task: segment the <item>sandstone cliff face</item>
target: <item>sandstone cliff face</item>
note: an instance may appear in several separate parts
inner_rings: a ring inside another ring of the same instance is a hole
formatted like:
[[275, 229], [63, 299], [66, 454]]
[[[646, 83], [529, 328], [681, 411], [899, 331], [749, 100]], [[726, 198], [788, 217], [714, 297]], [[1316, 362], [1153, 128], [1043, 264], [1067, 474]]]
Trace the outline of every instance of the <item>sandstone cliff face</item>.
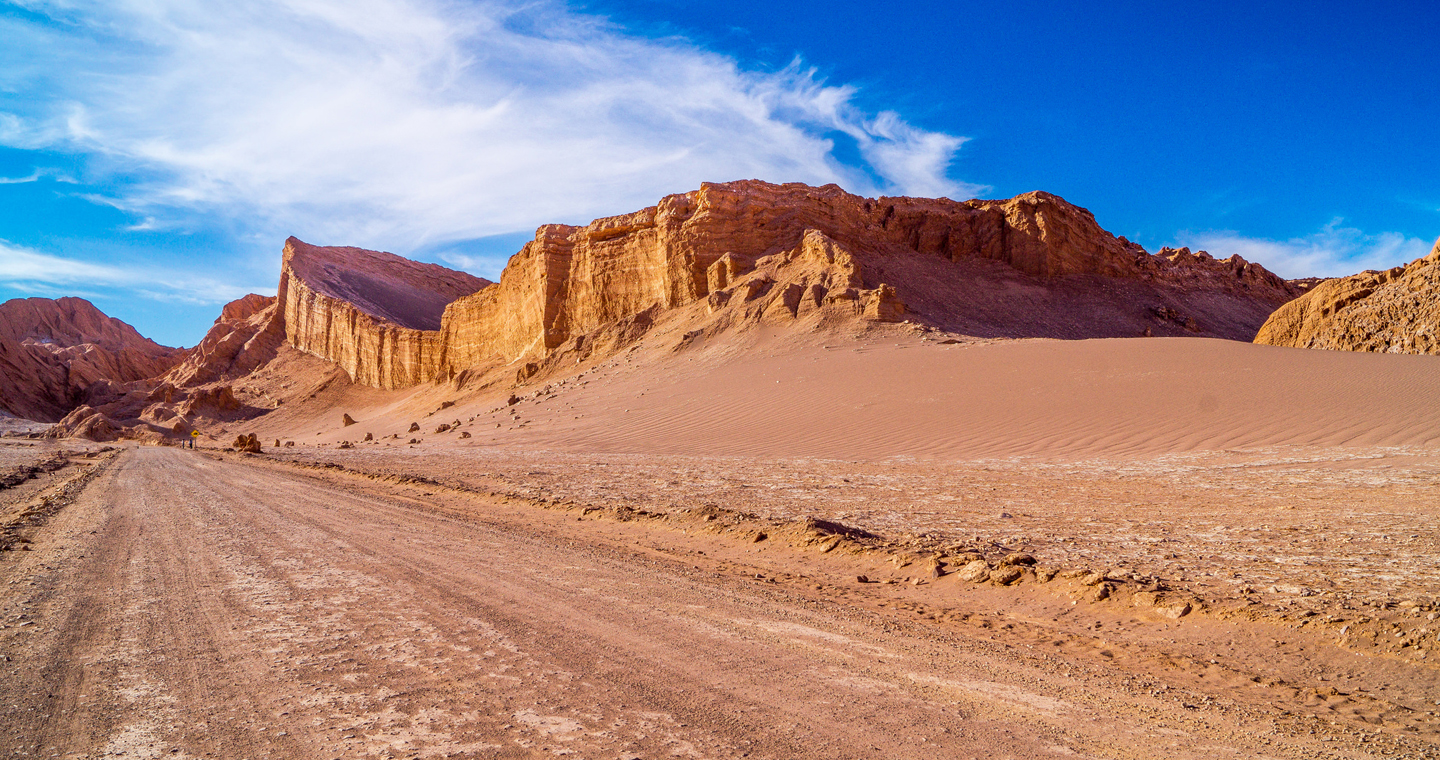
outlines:
[[462, 296], [468, 296], [490, 284], [486, 280], [435, 265], [411, 261], [391, 254], [354, 248], [312, 246], [292, 237], [286, 243], [277, 298], [286, 341], [299, 350], [339, 364], [355, 382], [381, 388], [403, 388], [432, 379], [439, 367], [442, 350], [439, 341], [442, 316], [447, 304]]
[[1255, 342], [1270, 345], [1337, 350], [1417, 354], [1440, 354], [1440, 239], [1429, 255], [1405, 266], [1383, 271], [1369, 271], [1348, 277], [1326, 280], [1275, 312], [1258, 333]]
[[[837, 188], [744, 181], [703, 185], [698, 191], [666, 197], [658, 205], [632, 214], [596, 220], [585, 227], [546, 225], [510, 262], [497, 285], [453, 302], [444, 313], [442, 374], [454, 375], [473, 365], [541, 356], [596, 330], [655, 308], [668, 311], [706, 300], [710, 312], [739, 307], [771, 321], [820, 309], [872, 319], [901, 319], [912, 301], [931, 306], [916, 318], [944, 324], [972, 277], [995, 279], [995, 271], [974, 263], [994, 262], [1044, 288], [1058, 282], [1064, 304], [1107, 298], [1095, 283], [1075, 284], [1076, 277], [1125, 281], [1136, 286], [1109, 299], [1150, 298], [1156, 331], [1193, 323], [1191, 333], [1249, 340], [1267, 313], [1301, 292], [1280, 278], [1238, 257], [1222, 261], [1181, 249], [1153, 257], [1134, 244], [1103, 231], [1088, 211], [1040, 191], [1001, 201], [858, 197]], [[1029, 334], [1077, 337], [1141, 334], [1138, 318], [1090, 327], [1037, 324]], [[1005, 304], [996, 304], [983, 316], [959, 318], [959, 327], [988, 322], [981, 331], [1005, 333]], [[1178, 298], [1192, 309], [1243, 314], [1239, 319], [1194, 319], [1169, 304]], [[1011, 313], [1010, 324], [1029, 318]], [[1004, 301], [999, 291], [985, 297]]]
[[87, 301], [77, 298], [45, 299], [16, 299], [0, 304], [0, 407], [15, 415], [42, 421], [55, 421], [86, 401], [93, 388], [111, 383], [126, 383], [162, 374], [186, 356], [187, 351], [160, 346], [138, 334], [132, 326], [106, 315]]
[[[268, 329], [283, 329], [286, 343], [338, 365], [358, 384], [395, 389], [460, 375], [472, 368], [517, 364], [520, 377], [555, 355], [613, 350], [651, 329], [657, 320], [688, 320], [694, 334], [801, 321], [816, 325], [837, 320], [914, 321], [985, 337], [1107, 337], [1152, 335], [1198, 335], [1250, 341], [1269, 312], [1302, 292], [1298, 287], [1239, 257], [1223, 260], [1184, 249], [1154, 255], [1102, 229], [1089, 212], [1048, 193], [1029, 193], [1004, 201], [858, 197], [839, 188], [745, 181], [703, 186], [632, 214], [595, 220], [587, 226], [546, 225], [511, 259], [498, 283], [360, 248], [317, 248], [292, 238], [286, 244], [276, 311]], [[249, 326], [200, 353], [224, 356], [253, 331]]]

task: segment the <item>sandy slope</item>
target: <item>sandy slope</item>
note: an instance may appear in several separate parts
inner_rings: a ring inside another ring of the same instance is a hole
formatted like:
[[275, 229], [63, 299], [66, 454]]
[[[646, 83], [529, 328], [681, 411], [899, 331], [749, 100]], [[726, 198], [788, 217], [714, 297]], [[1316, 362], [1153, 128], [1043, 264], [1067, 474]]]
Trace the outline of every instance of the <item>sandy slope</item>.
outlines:
[[[558, 451], [874, 459], [896, 456], [966, 459], [1021, 455], [1069, 456], [1136, 455], [1273, 446], [1434, 446], [1440, 439], [1440, 358], [1288, 349], [1208, 339], [1041, 340], [943, 343], [935, 335], [890, 328], [851, 338], [761, 339], [751, 346], [695, 346], [679, 352], [653, 342], [570, 377], [518, 388], [520, 403], [507, 407], [508, 385], [473, 398], [434, 386], [404, 395], [340, 389], [253, 424], [264, 438], [292, 438], [301, 444], [335, 443], [364, 435], [419, 437], [425, 446], [501, 446]], [[472, 438], [432, 434], [439, 423], [457, 420]], [[363, 423], [347, 430], [339, 425], [341, 410]], [[457, 406], [436, 413], [439, 402], [456, 399]], [[407, 432], [416, 420], [423, 425], [419, 434]]]

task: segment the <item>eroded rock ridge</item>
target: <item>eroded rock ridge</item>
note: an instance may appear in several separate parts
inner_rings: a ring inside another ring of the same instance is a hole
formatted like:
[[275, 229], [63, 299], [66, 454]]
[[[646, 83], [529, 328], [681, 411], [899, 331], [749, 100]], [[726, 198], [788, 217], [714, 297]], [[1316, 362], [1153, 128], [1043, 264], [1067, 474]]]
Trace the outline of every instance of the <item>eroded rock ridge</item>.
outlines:
[[1257, 335], [1255, 342], [1269, 345], [1383, 353], [1440, 354], [1440, 239], [1431, 253], [1404, 266], [1382, 271], [1368, 271], [1347, 277], [1323, 281], [1302, 296], [1284, 305], [1269, 318]]

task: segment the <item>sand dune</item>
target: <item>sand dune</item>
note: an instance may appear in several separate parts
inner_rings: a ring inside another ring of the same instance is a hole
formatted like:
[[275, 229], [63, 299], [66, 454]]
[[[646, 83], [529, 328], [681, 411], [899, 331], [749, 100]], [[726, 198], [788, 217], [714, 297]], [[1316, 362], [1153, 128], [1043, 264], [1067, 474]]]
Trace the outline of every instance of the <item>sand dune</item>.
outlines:
[[[777, 341], [741, 350], [726, 346], [658, 357], [645, 348], [541, 389], [518, 389], [524, 398], [512, 408], [491, 393], [444, 411], [443, 418], [463, 421], [459, 431], [422, 436], [422, 446], [508, 446], [559, 451], [875, 459], [902, 456], [976, 459], [1020, 455], [1139, 455], [1270, 446], [1434, 446], [1440, 438], [1440, 358], [1300, 350], [1207, 339], [1030, 340], [946, 344], [894, 330], [863, 339], [799, 345]], [[407, 404], [354, 389], [359, 428], [341, 429], [336, 411], [309, 420], [300, 408], [287, 415], [291, 426], [308, 421], [309, 430], [265, 430], [266, 436], [310, 435], [304, 443], [356, 439], [361, 428], [378, 436], [405, 432], [416, 409], [446, 395], [439, 389], [425, 390]], [[325, 398], [326, 410], [345, 399]]]

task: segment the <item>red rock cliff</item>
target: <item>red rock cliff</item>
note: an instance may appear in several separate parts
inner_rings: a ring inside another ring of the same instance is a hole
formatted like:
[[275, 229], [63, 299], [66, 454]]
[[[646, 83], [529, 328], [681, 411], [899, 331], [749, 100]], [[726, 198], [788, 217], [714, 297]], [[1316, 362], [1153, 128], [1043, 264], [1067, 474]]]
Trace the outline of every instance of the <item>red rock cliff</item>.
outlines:
[[[905, 303], [914, 298], [936, 304], [929, 317], [944, 323], [956, 289], [984, 270], [938, 270], [939, 262], [995, 262], [1038, 283], [1094, 277], [1150, 284], [1130, 289], [1136, 298], [1147, 297], [1157, 331], [1192, 324], [1192, 332], [1249, 340], [1267, 313], [1300, 291], [1259, 266], [1235, 257], [1221, 261], [1183, 249], [1152, 257], [1138, 246], [1103, 230], [1088, 211], [1040, 191], [1001, 201], [858, 197], [839, 188], [743, 181], [704, 185], [697, 191], [667, 197], [654, 207], [631, 214], [597, 220], [583, 227], [547, 225], [510, 262], [497, 285], [456, 301], [446, 309], [444, 323], [445, 373], [454, 374], [476, 364], [540, 355], [590, 331], [653, 306], [669, 310], [710, 298], [715, 309], [727, 306], [738, 279], [748, 279], [741, 303], [758, 297], [782, 300], [794, 316], [808, 299], [821, 308], [839, 303], [876, 318], [898, 317]], [[824, 246], [844, 254], [844, 283], [821, 282], [816, 273], [797, 279], [777, 270], [760, 272], [808, 252], [811, 263]], [[1236, 302], [1211, 308], [1218, 316], [1197, 322], [1167, 303], [1169, 299], [1200, 291]], [[1037, 326], [1035, 333], [1077, 338], [1145, 331], [1138, 316], [1121, 326], [1098, 325], [1089, 332]], [[1015, 313], [976, 317], [969, 322], [1024, 321]], [[1100, 287], [1076, 285], [1092, 292], [1069, 299], [1101, 298]], [[1237, 304], [1243, 316], [1218, 314]]]
[[355, 382], [381, 388], [402, 388], [430, 380], [440, 367], [439, 329], [446, 304], [471, 294], [491, 284], [486, 280], [435, 265], [411, 261], [392, 254], [353, 248], [312, 246], [292, 237], [285, 244], [278, 298], [287, 343], [300, 350], [341, 365]]
[[132, 326], [108, 316], [84, 299], [69, 297], [57, 299], [36, 298], [14, 299], [0, 305], [0, 407], [18, 416], [41, 421], [56, 421], [85, 400], [90, 387], [107, 382], [124, 383], [160, 375], [186, 356], [186, 351], [159, 345], [141, 336]]

